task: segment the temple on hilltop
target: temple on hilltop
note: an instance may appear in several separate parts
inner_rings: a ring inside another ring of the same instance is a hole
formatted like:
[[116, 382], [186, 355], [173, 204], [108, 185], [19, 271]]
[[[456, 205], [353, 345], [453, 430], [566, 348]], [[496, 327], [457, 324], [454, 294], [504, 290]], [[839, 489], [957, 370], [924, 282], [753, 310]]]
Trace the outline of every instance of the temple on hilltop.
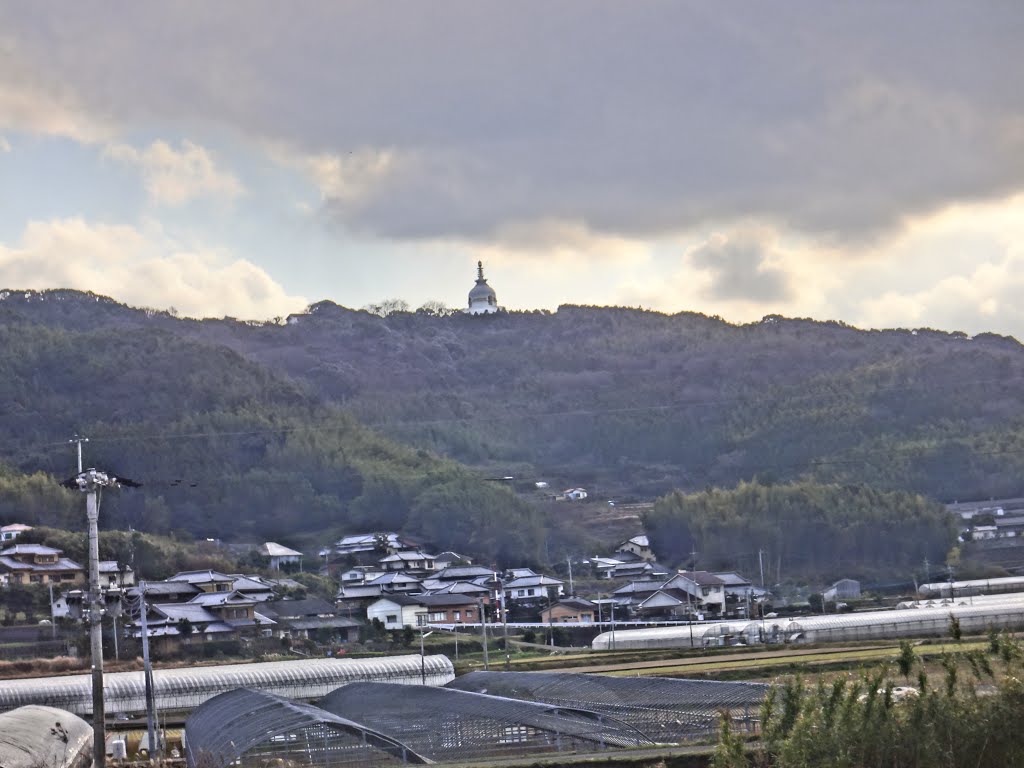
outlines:
[[488, 284], [483, 273], [482, 261], [478, 261], [478, 269], [476, 283], [469, 293], [468, 298], [468, 307], [463, 311], [469, 314], [487, 314], [496, 313], [503, 310], [497, 303], [496, 292]]

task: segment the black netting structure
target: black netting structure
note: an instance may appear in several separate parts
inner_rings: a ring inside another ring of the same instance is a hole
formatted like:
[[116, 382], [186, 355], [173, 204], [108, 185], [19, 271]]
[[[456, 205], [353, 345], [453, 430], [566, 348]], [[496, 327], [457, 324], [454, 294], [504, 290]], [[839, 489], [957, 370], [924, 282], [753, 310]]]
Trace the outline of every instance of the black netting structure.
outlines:
[[770, 686], [764, 684], [650, 677], [616, 677], [592, 674], [529, 672], [491, 672], [477, 671], [458, 678], [447, 685], [449, 689], [475, 692], [560, 706], [576, 706], [618, 719], [635, 727], [649, 738], [660, 743], [675, 743], [707, 738], [717, 733], [721, 711], [729, 711], [735, 728], [756, 733], [760, 706]]
[[364, 725], [402, 742], [434, 762], [461, 762], [505, 756], [518, 756], [556, 752], [590, 752], [654, 745], [653, 741], [630, 725], [603, 714], [587, 711], [575, 705], [551, 705], [433, 687], [396, 685], [384, 683], [355, 683], [339, 688], [319, 702], [322, 708], [341, 717], [356, 719]]
[[225, 768], [230, 765], [245, 768], [265, 768], [269, 765], [294, 766], [385, 766], [427, 762], [423, 757], [394, 739], [311, 705], [294, 701], [272, 694], [241, 688], [219, 695], [207, 701], [191, 714], [185, 724], [186, 760], [188, 768]]

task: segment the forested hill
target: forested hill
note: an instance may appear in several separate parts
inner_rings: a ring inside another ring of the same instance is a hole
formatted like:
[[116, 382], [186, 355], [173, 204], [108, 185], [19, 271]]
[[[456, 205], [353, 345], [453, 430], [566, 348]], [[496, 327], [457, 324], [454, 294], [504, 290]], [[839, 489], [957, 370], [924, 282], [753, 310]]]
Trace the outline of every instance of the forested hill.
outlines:
[[538, 513], [513, 493], [448, 460], [387, 440], [283, 373], [244, 357], [227, 346], [202, 341], [202, 324], [149, 322], [148, 315], [84, 295], [61, 292], [27, 306], [0, 300], [0, 520], [79, 529], [83, 500], [55, 483], [75, 473], [75, 456], [68, 439], [77, 432], [91, 437], [85, 447], [85, 466], [98, 466], [143, 483], [143, 489], [105, 492], [100, 516], [104, 526], [253, 541], [272, 539], [310, 547], [348, 531], [400, 529], [437, 547], [476, 552], [481, 558], [500, 563], [536, 562], [545, 533]]
[[[199, 345], [213, 360], [233, 358], [250, 379], [276, 382], [256, 399], [342, 407], [359, 421], [410, 445], [506, 473], [586, 486], [602, 495], [653, 497], [677, 488], [731, 487], [743, 479], [777, 480], [808, 479], [920, 492], [940, 500], [1024, 494], [1024, 349], [1012, 338], [921, 330], [863, 331], [838, 323], [770, 317], [742, 326], [689, 312], [673, 315], [623, 308], [562, 307], [555, 313], [514, 313], [483, 317], [402, 311], [383, 317], [323, 302], [286, 321], [184, 320], [159, 312], [135, 310], [92, 295], [57, 291], [10, 295], [0, 303], [0, 322], [87, 333], [116, 343], [159, 336], [166, 345]], [[174, 362], [163, 379], [132, 383], [129, 365], [117, 390], [120, 406], [135, 413], [159, 402], [187, 421], [195, 404], [176, 400], [176, 377], [187, 373]], [[217, 392], [217, 364], [204, 367], [204, 390]], [[63, 436], [74, 420], [64, 413], [61, 429], [46, 434]]]

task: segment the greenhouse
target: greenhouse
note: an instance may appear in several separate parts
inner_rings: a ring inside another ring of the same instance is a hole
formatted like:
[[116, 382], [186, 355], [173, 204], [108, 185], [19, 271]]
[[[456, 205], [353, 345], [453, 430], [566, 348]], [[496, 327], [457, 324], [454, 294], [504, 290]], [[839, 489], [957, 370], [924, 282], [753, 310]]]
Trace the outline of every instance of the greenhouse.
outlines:
[[82, 719], [66, 711], [46, 706], [29, 705], [0, 714], [0, 768], [80, 768], [90, 763], [93, 740], [92, 726]]
[[242, 768], [263, 768], [269, 764], [284, 766], [380, 766], [426, 762], [422, 757], [395, 740], [314, 706], [250, 689], [238, 689], [214, 697], [195, 710], [185, 723], [185, 755], [188, 768], [225, 768], [230, 765]]
[[[989, 629], [1024, 629], [1024, 601], [1006, 595], [1000, 598], [958, 600], [953, 604], [887, 610], [755, 620], [745, 623], [734, 622], [701, 624], [619, 631], [615, 633], [615, 648], [624, 649], [705, 647], [711, 645], [804, 642], [844, 642], [848, 641], [949, 635], [951, 615], [957, 618], [963, 633], [982, 633]], [[603, 650], [611, 647], [609, 633], [604, 633], [593, 639], [592, 648]]]
[[321, 707], [344, 718], [358, 719], [364, 725], [402, 742], [432, 761], [463, 761], [554, 752], [588, 752], [655, 745], [653, 741], [635, 728], [615, 718], [583, 709], [575, 702], [559, 705], [531, 702], [443, 688], [411, 687], [400, 689], [391, 684], [359, 683], [342, 687], [320, 702]]
[[926, 598], [989, 594], [1020, 592], [1024, 591], [1024, 576], [1011, 576], [998, 578], [956, 581], [937, 582], [922, 584], [919, 588], [919, 594]]
[[[220, 693], [242, 687], [297, 699], [311, 699], [320, 697], [348, 682], [372, 681], [419, 685], [423, 679], [428, 685], [441, 686], [454, 678], [454, 667], [447, 657], [439, 655], [427, 656], [421, 661], [419, 654], [367, 659], [311, 659], [156, 670], [153, 674], [157, 711], [188, 711]], [[90, 714], [92, 709], [91, 677], [87, 674], [29, 679], [6, 680], [0, 688], [0, 712], [29, 704], [55, 705], [80, 715]], [[107, 673], [104, 678], [105, 706], [108, 713], [138, 714], [145, 711], [144, 682], [142, 671]]]
[[716, 644], [723, 636], [723, 628], [734, 629], [739, 632], [746, 624], [742, 621], [730, 622], [695, 622], [665, 627], [653, 627], [638, 629], [607, 631], [597, 635], [592, 642], [592, 648], [596, 650], [639, 650], [653, 648], [668, 648], [687, 647], [700, 648], [706, 645], [704, 636], [714, 637]]
[[750, 731], [756, 730], [758, 712], [769, 686], [755, 683], [660, 678], [654, 677], [635, 678], [573, 673], [523, 672], [489, 672], [477, 671], [455, 679], [447, 688], [565, 706], [578, 706], [626, 722], [659, 743], [674, 743], [707, 737], [717, 731], [721, 711], [730, 710], [734, 727]]
[[[782, 622], [773, 622], [768, 631], [770, 640], [772, 632], [777, 632], [777, 638], [787, 642], [827, 642], [949, 635], [952, 616], [959, 620], [960, 630], [965, 633], [981, 633], [991, 628], [1017, 629], [1024, 626], [1024, 603], [998, 603], [990, 605], [960, 605], [940, 607], [802, 617]], [[748, 630], [751, 637], [758, 636], [761, 622], [752, 622]]]

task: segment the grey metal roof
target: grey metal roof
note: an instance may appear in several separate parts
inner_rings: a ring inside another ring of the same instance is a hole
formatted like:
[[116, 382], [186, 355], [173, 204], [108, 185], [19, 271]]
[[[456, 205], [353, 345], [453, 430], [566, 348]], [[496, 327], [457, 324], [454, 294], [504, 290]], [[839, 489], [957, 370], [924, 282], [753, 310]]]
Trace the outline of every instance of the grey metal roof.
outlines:
[[610, 748], [650, 746], [654, 743], [633, 727], [610, 717], [598, 715], [573, 704], [551, 705], [463, 691], [422, 686], [399, 687], [385, 683], [354, 683], [340, 688], [321, 700], [320, 707], [343, 717], [352, 719], [405, 743], [427, 758], [437, 761], [463, 761], [505, 754], [526, 754], [552, 751], [593, 751]]
[[93, 743], [92, 729], [89, 723], [69, 712], [49, 706], [28, 705], [0, 714], [0, 767], [5, 768], [61, 768], [77, 763], [80, 756], [89, 752]]
[[630, 724], [658, 742], [676, 742], [709, 736], [717, 729], [720, 711], [727, 708], [737, 720], [754, 718], [770, 686], [764, 684], [650, 677], [636, 678], [574, 673], [521, 672], [489, 672], [479, 671], [457, 678], [445, 687], [452, 689], [481, 692], [529, 701], [543, 702], [554, 705], [576, 706], [604, 714]]
[[0, 555], [10, 556], [27, 554], [40, 555], [57, 555], [62, 554], [63, 550], [53, 548], [38, 544], [18, 544], [0, 551]]
[[225, 768], [260, 746], [262, 754], [271, 759], [277, 758], [285, 762], [294, 751], [310, 750], [306, 733], [313, 734], [324, 765], [350, 764], [425, 763], [425, 759], [393, 738], [317, 707], [251, 689], [241, 688], [218, 695], [197, 708], [186, 721], [186, 760], [189, 768]]
[[257, 550], [260, 555], [271, 557], [301, 557], [302, 553], [279, 544], [275, 542], [264, 542]]

